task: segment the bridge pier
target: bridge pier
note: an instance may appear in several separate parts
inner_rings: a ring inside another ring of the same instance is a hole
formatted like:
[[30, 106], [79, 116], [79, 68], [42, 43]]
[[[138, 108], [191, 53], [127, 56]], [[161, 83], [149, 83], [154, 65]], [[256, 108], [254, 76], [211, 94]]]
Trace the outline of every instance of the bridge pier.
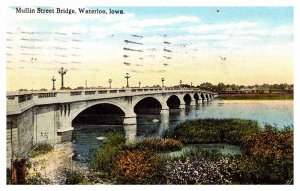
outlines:
[[63, 142], [70, 142], [72, 138], [72, 133], [74, 129], [72, 126], [72, 121], [70, 113], [71, 109], [71, 108], [70, 104], [60, 104], [58, 107], [58, 113], [59, 111], [58, 118], [58, 122], [57, 120], [58, 127], [56, 131], [57, 133], [57, 138], [56, 142], [60, 143]]
[[184, 104], [180, 104], [179, 109], [185, 109], [186, 107], [185, 102]]
[[208, 102], [211, 102], [212, 100], [209, 93], [208, 95], [207, 93], [207, 98]]
[[124, 119], [123, 124], [126, 125], [135, 125], [137, 123], [136, 114], [135, 116], [131, 116], [129, 117], [125, 116]]
[[168, 114], [169, 112], [169, 106], [167, 104], [167, 98], [166, 100], [165, 95], [160, 101], [160, 102], [162, 106], [161, 113], [164, 113]]
[[137, 125], [135, 124], [131, 124], [133, 125], [124, 125], [125, 135], [127, 142], [131, 143], [135, 141], [136, 139], [137, 129]]
[[169, 109], [162, 109], [160, 113], [164, 115], [168, 115], [169, 113]]
[[190, 103], [190, 106], [195, 106], [196, 104], [196, 100], [192, 99]]
[[201, 96], [198, 101], [198, 104], [202, 103], [203, 101], [201, 98]]

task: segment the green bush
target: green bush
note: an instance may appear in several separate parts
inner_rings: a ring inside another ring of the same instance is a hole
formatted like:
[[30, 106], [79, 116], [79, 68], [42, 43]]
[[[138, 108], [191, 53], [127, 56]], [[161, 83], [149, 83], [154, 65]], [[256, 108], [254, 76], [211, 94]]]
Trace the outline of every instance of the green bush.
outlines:
[[181, 141], [186, 144], [191, 144], [198, 143], [196, 144], [207, 143], [222, 143], [235, 144], [239, 145], [242, 144], [242, 140], [244, 136], [253, 134], [257, 133], [261, 131], [261, 129], [256, 121], [251, 120], [233, 119], [201, 119], [199, 120], [186, 122], [176, 127], [173, 131], [167, 131], [164, 137], [177, 139]]
[[136, 144], [136, 148], [142, 150], [150, 150], [154, 152], [158, 152], [171, 151], [181, 150], [183, 148], [183, 144], [180, 141], [173, 139], [168, 138], [162, 139], [148, 138], [150, 139], [145, 139], [137, 143]]
[[91, 167], [93, 170], [103, 174], [104, 176], [113, 177], [116, 175], [115, 171], [115, 167], [116, 159], [120, 153], [122, 153], [125, 147], [125, 143], [126, 139], [125, 140], [124, 135], [118, 134], [109, 134], [106, 139], [102, 147], [96, 152], [92, 158], [91, 165]]
[[29, 155], [29, 157], [34, 157], [36, 156], [45, 154], [53, 150], [53, 148], [51, 144], [47, 143], [40, 143], [34, 146], [32, 151]]
[[107, 134], [105, 141], [104, 139], [104, 144], [105, 146], [109, 146], [124, 145], [126, 141], [126, 139], [124, 135], [120, 133], [111, 133]]

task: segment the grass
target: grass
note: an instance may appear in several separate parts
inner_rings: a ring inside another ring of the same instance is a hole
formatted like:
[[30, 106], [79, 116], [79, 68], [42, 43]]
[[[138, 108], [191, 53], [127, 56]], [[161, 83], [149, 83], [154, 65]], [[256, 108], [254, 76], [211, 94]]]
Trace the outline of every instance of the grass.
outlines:
[[49, 152], [53, 150], [53, 148], [51, 144], [47, 143], [40, 143], [36, 145], [35, 145], [32, 151], [29, 155], [29, 157], [35, 157], [39, 155], [43, 155], [48, 153]]
[[226, 100], [293, 100], [293, 94], [223, 94], [222, 96], [222, 94], [218, 96], [218, 98]]

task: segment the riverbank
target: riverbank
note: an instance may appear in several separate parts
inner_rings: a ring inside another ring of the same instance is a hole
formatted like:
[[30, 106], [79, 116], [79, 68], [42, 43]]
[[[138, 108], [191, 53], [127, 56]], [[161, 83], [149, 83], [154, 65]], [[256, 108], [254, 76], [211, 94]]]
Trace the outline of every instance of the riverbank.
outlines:
[[40, 154], [35, 156], [28, 159], [27, 165], [28, 171], [27, 180], [27, 184], [36, 184], [40, 185], [42, 184], [53, 185], [76, 184], [94, 185], [97, 184], [110, 184], [109, 182], [105, 182], [101, 176], [98, 176], [97, 172], [93, 171], [89, 168], [90, 163], [83, 163], [78, 161], [78, 156], [75, 157], [74, 152], [74, 146], [72, 142], [68, 142], [55, 145], [53, 149], [45, 154]]
[[221, 94], [217, 96], [219, 99], [228, 100], [293, 100], [293, 94]]
[[47, 154], [43, 154], [35, 156], [29, 159], [31, 166], [30, 164], [29, 175], [30, 177], [34, 177], [35, 175], [40, 174], [41, 179], [47, 180], [49, 184], [59, 184], [63, 182], [64, 180], [63, 173], [65, 169], [70, 168], [71, 163], [71, 159], [73, 155], [73, 152], [72, 143], [63, 143], [65, 144], [61, 144], [55, 145], [55, 146], [52, 151], [48, 152]]

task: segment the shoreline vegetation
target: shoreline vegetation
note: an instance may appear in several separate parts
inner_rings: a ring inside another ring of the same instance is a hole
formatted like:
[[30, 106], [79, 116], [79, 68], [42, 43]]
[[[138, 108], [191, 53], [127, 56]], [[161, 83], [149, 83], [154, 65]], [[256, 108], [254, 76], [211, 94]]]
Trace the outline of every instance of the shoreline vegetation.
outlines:
[[[148, 138], [131, 143], [127, 142], [123, 134], [109, 133], [100, 149], [94, 153], [87, 168], [83, 169], [77, 168], [72, 168], [65, 170], [62, 184], [185, 184], [293, 184], [293, 126], [280, 129], [274, 125], [266, 124], [262, 128], [257, 121], [238, 119], [200, 119], [198, 120], [185, 122], [166, 132], [162, 138]], [[167, 154], [174, 151], [181, 151], [184, 146], [195, 144], [208, 144], [206, 143], [219, 144], [221, 143], [239, 146], [241, 150], [241, 155], [223, 155], [219, 153], [199, 149], [186, 152], [179, 156], [171, 156]], [[33, 181], [29, 174], [27, 184], [48, 184], [39, 177]]]
[[293, 100], [294, 98], [293, 94], [219, 94], [218, 97], [219, 99], [228, 100]]

